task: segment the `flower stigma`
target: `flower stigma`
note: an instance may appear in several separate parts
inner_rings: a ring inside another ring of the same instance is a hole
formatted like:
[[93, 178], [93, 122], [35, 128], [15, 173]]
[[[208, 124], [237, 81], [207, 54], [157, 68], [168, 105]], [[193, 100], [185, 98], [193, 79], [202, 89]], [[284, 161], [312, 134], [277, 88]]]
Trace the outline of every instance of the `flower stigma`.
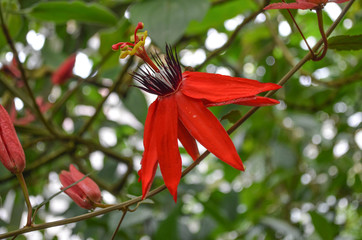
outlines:
[[130, 38], [130, 42], [120, 42], [116, 44], [112, 45], [112, 49], [115, 50], [121, 49], [120, 58], [123, 59], [127, 57], [127, 56], [131, 56], [135, 55], [139, 57], [145, 61], [148, 65], [154, 69], [154, 71], [158, 72], [159, 70], [155, 64], [152, 61], [147, 54], [144, 46], [147, 36], [147, 31], [146, 31], [142, 33], [138, 33], [138, 29], [139, 30], [144, 28], [144, 24], [141, 22], [139, 22], [135, 30], [134, 34]]

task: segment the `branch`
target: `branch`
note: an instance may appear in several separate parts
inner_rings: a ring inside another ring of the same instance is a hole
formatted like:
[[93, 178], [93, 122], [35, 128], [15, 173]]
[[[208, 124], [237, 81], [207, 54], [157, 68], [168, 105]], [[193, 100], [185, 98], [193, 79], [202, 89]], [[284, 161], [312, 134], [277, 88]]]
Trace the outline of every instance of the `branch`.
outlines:
[[120, 155], [116, 152], [111, 149], [104, 147], [101, 145], [91, 140], [86, 139], [75, 136], [62, 136], [56, 140], [60, 140], [64, 142], [70, 142], [79, 143], [85, 145], [88, 149], [93, 150], [98, 150], [104, 153], [104, 154], [117, 160], [120, 162], [127, 164], [130, 162], [132, 162], [132, 158], [128, 157], [125, 157]]
[[114, 84], [109, 88], [109, 92], [108, 93], [102, 100], [98, 105], [96, 108], [96, 110], [92, 117], [88, 119], [88, 120], [82, 127], [78, 133], [78, 136], [82, 136], [88, 129], [94, 121], [103, 107], [103, 105], [110, 95], [112, 93], [118, 89], [120, 85], [124, 83], [128, 85], [128, 84], [127, 80], [125, 83], [124, 78], [128, 71], [128, 68], [132, 65], [133, 61], [133, 58], [130, 58], [127, 62], [127, 63], [123, 68], [119, 76]]
[[53, 118], [55, 114], [59, 111], [60, 107], [64, 105], [64, 104], [78, 89], [84, 82], [90, 81], [93, 77], [93, 76], [98, 70], [107, 60], [111, 55], [112, 54], [112, 50], [110, 50], [110, 51], [106, 53], [98, 64], [94, 66], [92, 72], [89, 74], [87, 78], [77, 78], [78, 80], [77, 84], [74, 88], [70, 89], [62, 95], [62, 97], [55, 102], [52, 108], [52, 111], [49, 118]]
[[339, 88], [345, 85], [350, 84], [357, 82], [362, 81], [362, 73], [356, 73], [356, 74], [343, 78], [333, 81], [328, 81], [328, 82], [315, 79], [316, 78], [312, 78], [312, 81], [317, 84], [323, 85], [329, 87], [335, 88]]
[[35, 113], [41, 121], [48, 131], [54, 135], [58, 135], [57, 134], [54, 129], [46, 120], [41, 112], [31, 89], [29, 85], [28, 80], [25, 73], [25, 70], [19, 58], [18, 53], [16, 49], [5, 22], [2, 11], [2, 7], [0, 3], [0, 17], [1, 27], [8, 44], [10, 47], [13, 53], [13, 55], [17, 63], [18, 69], [19, 69], [21, 74], [21, 78], [30, 97], [32, 105], [33, 105], [33, 110], [35, 110]]

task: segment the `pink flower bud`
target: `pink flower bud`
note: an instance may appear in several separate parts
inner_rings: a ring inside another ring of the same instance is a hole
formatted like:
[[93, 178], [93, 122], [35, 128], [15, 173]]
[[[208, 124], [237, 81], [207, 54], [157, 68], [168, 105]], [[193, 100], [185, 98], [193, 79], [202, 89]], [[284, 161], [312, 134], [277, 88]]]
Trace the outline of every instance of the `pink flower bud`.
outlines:
[[76, 58], [76, 54], [72, 54], [65, 60], [53, 74], [52, 77], [52, 83], [56, 85], [60, 85], [65, 83], [72, 75], [72, 72], [75, 64]]
[[25, 155], [22, 147], [17, 136], [15, 129], [9, 116], [5, 109], [0, 104], [0, 159], [3, 165], [10, 171], [15, 174], [23, 172], [25, 165]]
[[[73, 199], [74, 202], [81, 207], [87, 209], [91, 209], [95, 208], [97, 204], [101, 203], [101, 193], [99, 188], [97, 184], [92, 180], [88, 177], [87, 177], [75, 185], [65, 191], [66, 194]], [[69, 172], [64, 170], [60, 173], [59, 178], [63, 186], [61, 189], [66, 187], [83, 178], [85, 175], [80, 172], [71, 164], [69, 168], [70, 170]]]
[[[19, 118], [17, 118], [17, 112], [15, 107], [15, 103], [13, 102], [11, 106], [10, 112], [9, 114], [12, 121], [15, 125], [26, 125], [36, 120], [36, 116], [30, 111], [27, 109], [25, 110], [25, 114], [23, 117]], [[36, 97], [36, 102], [39, 107], [41, 113], [44, 113], [49, 110], [48, 109], [52, 107], [52, 104], [48, 102], [44, 101], [44, 99], [43, 98], [39, 96], [40, 97]]]

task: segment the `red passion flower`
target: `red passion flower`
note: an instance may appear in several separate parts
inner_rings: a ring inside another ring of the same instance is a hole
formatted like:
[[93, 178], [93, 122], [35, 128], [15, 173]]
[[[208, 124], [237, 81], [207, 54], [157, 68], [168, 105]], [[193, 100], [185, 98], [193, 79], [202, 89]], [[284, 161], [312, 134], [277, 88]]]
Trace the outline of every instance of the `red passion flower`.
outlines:
[[319, 7], [323, 8], [325, 5], [326, 4], [330, 2], [341, 3], [349, 1], [350, 0], [296, 0], [296, 2], [292, 3], [275, 3], [271, 4], [264, 8], [265, 10], [272, 9], [314, 9]]
[[[129, 43], [121, 43], [113, 45], [113, 49], [117, 49], [117, 46], [121, 46], [121, 57], [128, 55], [127, 51], [143, 58], [148, 65], [146, 69], [140, 68], [133, 75], [134, 80], [141, 84], [139, 88], [147, 92], [158, 95], [158, 97], [149, 107], [144, 129], [144, 153], [139, 174], [142, 185], [143, 199], [147, 196], [156, 173], [157, 166], [159, 165], [165, 184], [176, 202], [177, 199], [177, 188], [181, 178], [182, 166], [178, 145], [178, 138], [192, 158], [196, 160], [199, 156], [196, 140], [222, 161], [239, 170], [243, 171], [244, 167], [231, 139], [223, 127], [217, 119], [206, 107], [229, 104], [237, 104], [251, 106], [265, 106], [277, 104], [277, 100], [255, 95], [265, 91], [278, 89], [282, 86], [272, 83], [261, 83], [255, 80], [208, 73], [186, 71], [182, 73], [181, 67], [177, 56], [170, 46], [166, 45], [166, 54], [163, 61], [157, 53], [154, 57], [155, 64], [149, 59], [141, 56], [146, 54], [144, 48], [136, 45], [141, 41], [145, 42], [145, 37], [136, 38], [135, 44]], [[132, 45], [134, 49], [127, 49]]]

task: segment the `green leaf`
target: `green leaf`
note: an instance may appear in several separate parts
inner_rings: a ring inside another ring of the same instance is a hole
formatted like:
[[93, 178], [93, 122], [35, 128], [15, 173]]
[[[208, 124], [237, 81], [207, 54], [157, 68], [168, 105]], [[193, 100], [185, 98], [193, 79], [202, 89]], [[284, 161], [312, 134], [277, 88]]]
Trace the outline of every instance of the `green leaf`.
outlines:
[[145, 23], [145, 29], [147, 29], [150, 36], [155, 43], [159, 46], [164, 46], [165, 42], [173, 44], [182, 37], [191, 20], [202, 20], [209, 7], [209, 2], [206, 0], [200, 0], [196, 1], [192, 0], [153, 0], [151, 1], [139, 2], [130, 7], [130, 12], [131, 16], [130, 17], [131, 22], [136, 25], [137, 23], [141, 21]]
[[180, 213], [179, 209], [177, 208], [175, 208], [168, 216], [166, 219], [161, 222], [155, 235], [154, 239], [163, 240], [175, 239], [175, 240], [179, 239], [178, 236], [178, 228], [177, 230], [178, 222], [178, 217]]
[[201, 22], [192, 21], [190, 25], [188, 26], [187, 31], [188, 34], [196, 34], [201, 32], [206, 31], [210, 28], [217, 28], [224, 25], [225, 20], [230, 19], [240, 14], [244, 11], [248, 11], [255, 10], [257, 6], [254, 1], [249, 1], [245, 0], [243, 1], [228, 1], [221, 4], [218, 4], [209, 9], [209, 10]]
[[43, 21], [51, 21], [57, 23], [65, 23], [71, 19], [85, 23], [107, 25], [115, 25], [117, 21], [116, 17], [110, 10], [103, 6], [95, 3], [89, 4], [79, 1], [70, 2], [64, 1], [55, 1], [53, 2], [42, 2], [36, 5], [29, 10], [29, 15], [34, 18]]
[[[141, 206], [134, 212], [128, 212], [120, 228], [123, 229], [131, 228], [132, 227], [137, 224], [144, 223], [149, 219], [150, 219], [153, 217], [154, 217], [152, 210]], [[115, 215], [114, 216], [116, 217], [111, 217], [109, 220], [109, 225], [114, 224], [114, 222], [118, 222], [119, 220], [119, 216]]]
[[[124, 41], [128, 41], [129, 37], [129, 35], [131, 35], [127, 29], [129, 27], [130, 23], [122, 18], [121, 22], [120, 20], [115, 27], [103, 29], [104, 30], [99, 31], [100, 42], [100, 46], [99, 51], [102, 55], [104, 55], [108, 54], [111, 49], [112, 45], [118, 42]], [[103, 70], [107, 69], [108, 70], [112, 71], [112, 69], [116, 69], [117, 70], [113, 73], [116, 75], [112, 76], [106, 76], [108, 77], [114, 79], [119, 72], [120, 67], [119, 66], [119, 56], [120, 52], [118, 51], [114, 51], [110, 57], [104, 62], [103, 66]]]
[[222, 117], [221, 120], [227, 120], [231, 123], [234, 123], [238, 121], [241, 117], [242, 116], [240, 111], [238, 110], [231, 110], [231, 111]]
[[328, 39], [328, 44], [330, 49], [341, 50], [361, 50], [362, 48], [362, 34], [358, 35], [343, 35], [332, 37]]
[[[21, 16], [15, 14], [9, 13], [6, 11], [12, 12], [10, 11], [16, 12], [19, 8], [19, 6], [18, 1], [3, 1], [2, 3], [1, 1], [2, 8], [4, 12], [4, 20], [7, 26], [11, 37], [16, 39], [16, 38], [20, 31], [23, 24], [23, 22], [21, 18]], [[7, 45], [7, 41], [4, 34], [3, 35], [3, 31], [0, 31], [0, 49]]]
[[314, 211], [309, 213], [312, 219], [312, 222], [316, 231], [322, 239], [327, 240], [333, 240], [334, 238], [338, 233], [338, 228], [332, 223], [326, 220], [328, 219]]
[[301, 236], [301, 234], [298, 228], [295, 227], [289, 223], [283, 220], [272, 217], [265, 217], [263, 218], [262, 218], [261, 222], [266, 225], [278, 232], [282, 233], [286, 235], [292, 235], [294, 239], [299, 239]]
[[136, 87], [132, 87], [128, 90], [126, 98], [122, 101], [127, 108], [137, 119], [139, 122], [144, 123], [146, 119], [147, 113], [147, 109], [148, 109], [146, 100], [144, 96], [141, 91], [137, 88]]
[[271, 161], [272, 165], [276, 168], [293, 169], [294, 169], [297, 162], [297, 157], [294, 151], [289, 147], [287, 145], [276, 142], [272, 144], [273, 153], [271, 157]]

